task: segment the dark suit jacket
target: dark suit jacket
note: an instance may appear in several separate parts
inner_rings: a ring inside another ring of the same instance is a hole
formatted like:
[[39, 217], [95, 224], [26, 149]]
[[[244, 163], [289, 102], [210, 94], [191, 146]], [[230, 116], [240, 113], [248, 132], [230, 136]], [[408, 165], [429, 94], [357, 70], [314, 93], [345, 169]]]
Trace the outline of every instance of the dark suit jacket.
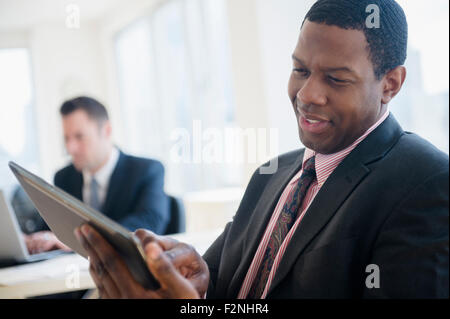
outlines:
[[[267, 298], [371, 298], [375, 297], [404, 298], [432, 298], [449, 296], [449, 195], [448, 191], [449, 157], [415, 134], [403, 131], [391, 114], [382, 124], [378, 127], [347, 156], [329, 177], [313, 201], [288, 246], [269, 290]], [[207, 296], [211, 298], [236, 298], [240, 289], [277, 201], [288, 182], [301, 167], [304, 149], [279, 156], [277, 173], [270, 175], [260, 175], [257, 170], [251, 179], [234, 219], [204, 255], [210, 270], [210, 285]], [[373, 284], [374, 271], [365, 267], [375, 263], [379, 269], [380, 287], [368, 289], [366, 279]]]
[[[110, 179], [106, 197], [101, 211], [107, 216], [123, 225], [131, 231], [141, 228], [145, 228], [159, 234], [163, 234], [168, 224], [170, 216], [168, 198], [164, 192], [164, 166], [158, 161], [130, 156], [120, 152], [119, 159]], [[57, 172], [54, 179], [55, 185], [60, 188], [79, 199], [82, 200], [82, 192], [83, 178], [82, 173], [77, 171], [72, 164]]]

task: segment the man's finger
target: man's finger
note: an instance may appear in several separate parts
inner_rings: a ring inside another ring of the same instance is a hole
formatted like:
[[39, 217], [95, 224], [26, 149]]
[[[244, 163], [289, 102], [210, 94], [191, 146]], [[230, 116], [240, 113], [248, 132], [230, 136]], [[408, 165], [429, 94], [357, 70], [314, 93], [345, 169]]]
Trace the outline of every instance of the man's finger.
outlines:
[[188, 265], [195, 262], [200, 258], [199, 256], [193, 247], [189, 245], [181, 243], [169, 250], [165, 251], [167, 257], [171, 260], [175, 267], [180, 267], [184, 265]]
[[99, 298], [100, 299], [112, 299], [109, 294], [104, 290], [106, 289], [101, 288], [103, 289], [98, 288]]
[[203, 259], [195, 250], [192, 246], [188, 245], [181, 245], [183, 246], [178, 246], [170, 251], [166, 251], [165, 254], [171, 259], [172, 263], [179, 271], [196, 289], [202, 295], [206, 290], [208, 286], [209, 278], [209, 271], [208, 267], [206, 263]]
[[157, 242], [163, 249], [164, 250], [168, 250], [173, 248], [180, 243], [176, 240], [172, 238], [165, 236], [160, 236], [148, 230], [144, 229], [137, 229], [134, 234], [137, 236], [141, 243], [142, 247], [144, 247], [148, 244], [152, 242]]
[[167, 293], [169, 298], [198, 298], [198, 295], [195, 289], [175, 268], [168, 257], [164, 253], [159, 245], [155, 243], [151, 243], [146, 246], [147, 262], [149, 269], [160, 283], [161, 289]]
[[134, 292], [139, 284], [134, 280], [125, 263], [112, 246], [93, 228], [85, 224], [81, 227], [81, 231], [97, 255], [105, 269], [109, 274], [121, 292], [122, 297], [128, 297], [130, 293]]
[[177, 279], [178, 275], [175, 268], [171, 263], [169, 258], [164, 254], [160, 246], [155, 243], [149, 243], [146, 247], [148, 265], [150, 269], [160, 283], [162, 287], [170, 287], [173, 285], [173, 281]]
[[117, 288], [112, 280], [109, 276], [110, 275], [104, 274], [107, 276], [100, 276], [98, 271], [98, 267], [97, 265], [96, 267], [94, 263], [91, 263], [89, 269], [90, 274], [95, 284], [99, 291], [103, 292], [103, 298], [111, 298], [116, 299], [121, 298], [120, 292], [118, 288]]
[[134, 233], [135, 236], [141, 241], [142, 245], [149, 243], [153, 241], [157, 241], [157, 239], [159, 236], [152, 232], [148, 230], [140, 228], [141, 229], [137, 229]]
[[103, 294], [103, 298], [120, 298], [121, 296], [120, 292], [118, 288], [112, 279], [110, 275], [106, 272], [102, 263], [100, 259], [95, 251], [89, 244], [79, 229], [76, 229], [74, 233], [77, 238], [82, 245], [84, 249], [88, 252], [89, 258], [89, 270], [92, 278], [97, 287]]

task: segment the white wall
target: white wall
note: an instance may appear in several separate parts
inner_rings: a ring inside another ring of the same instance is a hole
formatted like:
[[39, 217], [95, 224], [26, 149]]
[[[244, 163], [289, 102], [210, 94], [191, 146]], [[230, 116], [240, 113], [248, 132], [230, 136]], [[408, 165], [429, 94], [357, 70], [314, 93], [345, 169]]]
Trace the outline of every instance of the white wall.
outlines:
[[18, 48], [25, 47], [29, 44], [29, 39], [28, 35], [30, 33], [26, 30], [21, 29], [17, 29], [12, 31], [0, 30], [0, 48]]
[[121, 113], [127, 110], [122, 110], [120, 106], [119, 93], [114, 47], [114, 38], [118, 32], [132, 22], [153, 10], [165, 0], [136, 0], [131, 2], [125, 2], [120, 6], [115, 8], [102, 17], [98, 22], [99, 28], [99, 43], [102, 54], [105, 71], [106, 102], [109, 110], [113, 129], [113, 137], [115, 144], [125, 150], [127, 144], [124, 124], [121, 120]]
[[257, 5], [258, 23], [258, 41], [261, 52], [261, 58], [262, 78], [263, 82], [269, 121], [268, 122], [269, 127], [279, 128], [279, 154], [284, 153], [291, 150], [300, 148], [302, 145], [299, 139], [297, 125], [293, 111], [292, 105], [288, 97], [287, 90], [288, 81], [292, 68], [292, 63], [291, 56], [295, 48], [300, 31], [301, 24], [305, 15], [315, 0], [306, 0], [302, 1], [294, 0], [260, 0]]
[[[236, 115], [236, 121], [238, 126], [244, 129], [251, 128], [262, 128], [267, 127], [268, 121], [266, 100], [266, 96], [262, 80], [261, 57], [260, 47], [258, 41], [258, 18], [256, 8], [258, 0], [226, 0], [227, 9], [232, 73], [232, 77]], [[245, 182], [249, 179], [254, 170], [259, 166], [258, 163], [247, 163], [244, 168]]]
[[44, 175], [47, 179], [52, 180], [54, 172], [65, 164], [68, 159], [65, 155], [59, 112], [59, 108], [63, 101], [78, 94], [85, 94], [94, 96], [101, 100], [105, 100], [105, 76], [104, 65], [99, 43], [97, 27], [94, 23], [85, 22], [80, 29], [67, 29], [64, 24], [56, 23], [40, 24], [32, 29], [29, 36], [30, 40], [29, 45], [31, 52], [35, 90], [35, 104], [37, 119], [38, 138], [40, 150], [40, 160]]

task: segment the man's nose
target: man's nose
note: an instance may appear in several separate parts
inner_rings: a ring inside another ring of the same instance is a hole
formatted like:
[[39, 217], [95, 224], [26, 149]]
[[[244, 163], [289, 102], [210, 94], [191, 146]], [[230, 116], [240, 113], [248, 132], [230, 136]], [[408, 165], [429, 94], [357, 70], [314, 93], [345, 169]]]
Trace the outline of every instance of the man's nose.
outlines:
[[327, 98], [324, 92], [324, 88], [323, 87], [318, 79], [311, 76], [306, 81], [302, 87], [297, 93], [297, 98], [302, 104], [307, 105], [314, 105], [321, 106], [327, 104]]
[[71, 155], [76, 154], [78, 149], [78, 143], [75, 141], [71, 139], [72, 140], [66, 141], [66, 146], [67, 152]]

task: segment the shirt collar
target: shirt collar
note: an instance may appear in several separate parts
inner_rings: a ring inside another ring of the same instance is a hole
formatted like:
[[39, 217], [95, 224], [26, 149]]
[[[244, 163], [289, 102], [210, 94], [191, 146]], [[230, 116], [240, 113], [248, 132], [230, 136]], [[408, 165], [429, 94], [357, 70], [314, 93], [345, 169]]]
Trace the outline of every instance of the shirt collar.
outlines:
[[[107, 163], [96, 172], [94, 176], [97, 182], [101, 188], [106, 188], [109, 182], [109, 180], [117, 164], [120, 154], [117, 148], [113, 147]], [[93, 176], [89, 171], [83, 170], [82, 172], [83, 176], [83, 180], [85, 185], [89, 185]]]
[[[316, 176], [319, 187], [321, 187], [329, 176], [334, 170], [353, 149], [360, 143], [376, 128], [387, 118], [389, 114], [389, 110], [387, 109], [380, 119], [375, 123], [362, 135], [350, 145], [344, 149], [340, 151], [333, 154], [321, 154], [314, 151], [308, 148], [305, 148], [305, 150], [302, 164], [302, 168], [307, 160], [316, 155], [315, 162]], [[302, 170], [300, 170], [293, 179], [291, 183], [296, 183], [300, 177]]]

